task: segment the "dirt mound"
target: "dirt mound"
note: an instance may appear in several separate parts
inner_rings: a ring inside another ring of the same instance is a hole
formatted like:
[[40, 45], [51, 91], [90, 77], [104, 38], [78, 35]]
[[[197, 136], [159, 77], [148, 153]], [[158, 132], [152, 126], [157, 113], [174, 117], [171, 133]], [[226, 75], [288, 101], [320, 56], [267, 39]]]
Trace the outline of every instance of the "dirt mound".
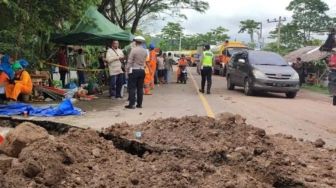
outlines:
[[70, 129], [68, 133], [62, 135], [50, 136], [46, 139], [36, 141], [23, 149], [17, 159], [13, 159], [10, 168], [0, 175], [0, 187], [137, 187], [294, 187], [336, 187], [336, 151], [320, 148], [316, 148], [313, 143], [305, 143], [286, 136], [267, 136], [264, 130], [247, 125], [242, 117], [226, 114], [215, 119], [204, 117], [187, 117], [179, 119], [172, 118], [149, 121], [138, 125], [119, 124], [106, 129], [101, 134], [91, 130]]
[[43, 128], [35, 125], [31, 123], [21, 123], [21, 124], [17, 126], [14, 130], [10, 131], [9, 132], [5, 139], [5, 141], [1, 144], [0, 145], [0, 153], [2, 152], [10, 156], [14, 157], [18, 157], [18, 156], [22, 149], [28, 145], [29, 144], [42, 139], [48, 138], [48, 132]]

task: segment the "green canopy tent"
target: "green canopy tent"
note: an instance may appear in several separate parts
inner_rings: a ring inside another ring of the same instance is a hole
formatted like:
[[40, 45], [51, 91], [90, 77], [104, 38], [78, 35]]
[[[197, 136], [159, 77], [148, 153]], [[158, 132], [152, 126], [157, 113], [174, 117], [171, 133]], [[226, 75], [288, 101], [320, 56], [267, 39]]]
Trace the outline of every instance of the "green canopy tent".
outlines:
[[114, 40], [118, 40], [124, 42], [128, 42], [133, 39], [133, 35], [129, 32], [123, 30], [119, 27], [111, 22], [107, 19], [100, 13], [99, 13], [95, 7], [90, 7], [75, 28], [75, 29], [63, 35], [59, 35], [52, 38], [52, 42], [60, 44], [64, 44], [69, 45], [69, 44], [76, 45], [106, 45], [109, 41]]

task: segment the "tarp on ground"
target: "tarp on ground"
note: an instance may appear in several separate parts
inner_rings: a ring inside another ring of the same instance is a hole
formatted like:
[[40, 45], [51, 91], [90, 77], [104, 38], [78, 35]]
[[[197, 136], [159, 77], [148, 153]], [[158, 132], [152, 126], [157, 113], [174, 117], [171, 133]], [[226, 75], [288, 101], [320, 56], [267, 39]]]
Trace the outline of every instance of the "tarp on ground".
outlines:
[[75, 29], [68, 33], [64, 34], [55, 34], [51, 41], [59, 44], [63, 44], [70, 45], [68, 44], [81, 45], [105, 45], [112, 40], [116, 40], [128, 42], [133, 39], [133, 35], [129, 32], [125, 31], [116, 25], [111, 22], [100, 13], [95, 7], [91, 6], [87, 11], [75, 28]]
[[0, 105], [0, 115], [10, 116], [17, 115], [21, 115], [25, 113], [23, 112], [27, 112], [29, 116], [51, 117], [56, 116], [62, 116], [77, 115], [81, 115], [81, 110], [77, 108], [73, 107], [72, 103], [69, 98], [65, 100], [57, 106], [37, 107], [36, 107], [29, 104], [21, 103], [16, 103], [5, 105]]

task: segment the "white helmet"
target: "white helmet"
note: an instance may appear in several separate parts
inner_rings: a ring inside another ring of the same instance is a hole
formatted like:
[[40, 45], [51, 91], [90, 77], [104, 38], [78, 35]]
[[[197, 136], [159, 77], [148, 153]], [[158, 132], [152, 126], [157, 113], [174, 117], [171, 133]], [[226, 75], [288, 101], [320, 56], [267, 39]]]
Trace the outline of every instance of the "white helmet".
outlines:
[[137, 36], [132, 40], [140, 42], [145, 42], [145, 38], [141, 36]]

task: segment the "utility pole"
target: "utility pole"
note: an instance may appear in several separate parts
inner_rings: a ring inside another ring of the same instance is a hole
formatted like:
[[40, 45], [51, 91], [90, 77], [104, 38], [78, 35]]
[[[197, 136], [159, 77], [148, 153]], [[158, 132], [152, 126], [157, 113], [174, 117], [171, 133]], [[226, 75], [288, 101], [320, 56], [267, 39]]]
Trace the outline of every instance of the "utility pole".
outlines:
[[260, 28], [258, 39], [260, 40], [258, 40], [259, 42], [259, 46], [261, 50], [263, 47], [263, 41], [262, 36], [263, 38], [262, 34], [263, 30], [263, 26], [262, 22], [259, 22]]
[[182, 41], [182, 32], [180, 33], [179, 42], [179, 51], [181, 51]]
[[273, 23], [278, 22], [277, 26], [278, 30], [278, 38], [277, 45], [279, 51], [280, 49], [280, 44], [281, 40], [280, 42], [281, 36], [281, 26], [282, 22], [288, 21], [286, 19], [286, 17], [283, 17], [279, 16], [279, 19], [276, 19], [276, 18], [272, 20], [267, 19], [268, 24], [269, 23]]

